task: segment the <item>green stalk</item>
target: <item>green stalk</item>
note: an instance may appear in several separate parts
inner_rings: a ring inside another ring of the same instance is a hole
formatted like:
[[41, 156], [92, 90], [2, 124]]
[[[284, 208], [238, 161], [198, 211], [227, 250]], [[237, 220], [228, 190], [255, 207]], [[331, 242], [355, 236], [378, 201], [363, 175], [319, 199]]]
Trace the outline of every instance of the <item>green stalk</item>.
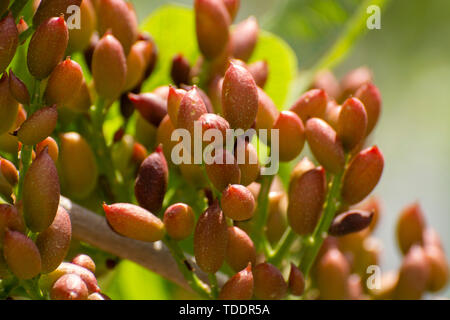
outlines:
[[213, 299], [217, 299], [219, 295], [219, 289], [217, 281], [217, 278], [215, 274], [209, 274], [208, 277], [210, 282], [211, 294]]
[[293, 243], [297, 238], [297, 236], [294, 231], [290, 228], [288, 228], [280, 240], [269, 259], [268, 259], [270, 263], [276, 266], [279, 266], [288, 252], [291, 247]]

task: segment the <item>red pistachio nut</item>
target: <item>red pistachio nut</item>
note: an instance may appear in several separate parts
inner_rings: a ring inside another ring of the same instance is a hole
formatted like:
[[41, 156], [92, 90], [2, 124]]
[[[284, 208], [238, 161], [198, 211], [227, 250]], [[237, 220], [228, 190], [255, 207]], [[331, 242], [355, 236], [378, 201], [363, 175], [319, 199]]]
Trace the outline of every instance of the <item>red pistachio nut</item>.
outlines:
[[381, 177], [384, 165], [384, 158], [377, 146], [373, 146], [358, 153], [350, 163], [344, 175], [341, 193], [344, 201], [348, 204], [354, 204], [360, 202], [370, 194], [377, 184]]
[[23, 123], [20, 127], [17, 132], [17, 136], [20, 142], [26, 145], [34, 145], [45, 139], [47, 137], [53, 132], [56, 126], [58, 117], [58, 112], [55, 105], [51, 106], [40, 109], [34, 113], [26, 120]]
[[229, 67], [225, 74], [223, 83], [222, 94], [222, 107], [224, 116], [230, 124], [231, 128], [235, 129], [239, 128], [245, 130], [250, 128], [254, 124], [258, 111], [258, 94], [257, 87], [253, 78], [247, 69], [233, 62], [231, 62]]
[[424, 249], [425, 253], [430, 269], [430, 274], [427, 286], [427, 290], [433, 292], [437, 292], [443, 289], [447, 284], [449, 280], [449, 265], [446, 257], [444, 252], [441, 248], [434, 246], [425, 246]]
[[70, 9], [68, 13], [68, 7], [74, 5], [80, 7], [82, 0], [41, 0], [38, 7], [33, 17], [33, 25], [38, 26], [48, 19], [54, 17], [58, 17], [62, 14], [65, 15], [64, 19], [67, 19], [70, 15]]
[[167, 101], [162, 98], [154, 93], [147, 93], [137, 94], [129, 93], [128, 97], [135, 107], [139, 112], [144, 119], [155, 126], [158, 126], [167, 113]]
[[214, 273], [218, 271], [222, 265], [225, 259], [228, 239], [228, 231], [226, 219], [217, 202], [215, 202], [199, 217], [194, 233], [194, 256], [199, 267], [205, 272], [210, 273]]
[[304, 93], [293, 105], [290, 109], [290, 111], [295, 112], [302, 120], [305, 124], [310, 118], [324, 118], [328, 100], [327, 94], [324, 90], [320, 89], [313, 89]]
[[372, 132], [378, 121], [381, 112], [382, 106], [381, 95], [378, 89], [373, 83], [367, 83], [363, 85], [356, 91], [355, 96], [357, 98], [363, 103], [366, 111], [368, 120], [367, 125], [366, 135], [368, 135]]
[[399, 216], [397, 223], [396, 232], [398, 244], [400, 249], [403, 254], [406, 254], [413, 245], [416, 244], [421, 245], [423, 242], [423, 236], [426, 225], [423, 212], [421, 207], [418, 202], [413, 204], [409, 205], [402, 210]]
[[137, 142], [134, 142], [133, 145], [132, 155], [131, 160], [139, 166], [140, 166], [145, 159], [148, 155], [148, 151], [147, 150], [143, 145]]
[[295, 232], [301, 235], [305, 235], [313, 232], [321, 214], [326, 192], [326, 181], [325, 170], [320, 167], [308, 171], [301, 175], [299, 178], [292, 182], [289, 192], [289, 202], [287, 214], [289, 224]]
[[223, 50], [227, 44], [229, 39], [229, 34], [230, 16], [225, 5], [222, 0], [195, 0], [194, 4], [196, 27], [196, 32], [199, 49], [204, 56], [208, 59], [212, 59], [218, 56]]
[[132, 90], [138, 86], [142, 81], [144, 74], [146, 66], [146, 59], [143, 52], [142, 52], [138, 41], [131, 48], [128, 54], [126, 62], [127, 62], [127, 68], [126, 79], [123, 91], [128, 91]]
[[157, 212], [161, 209], [168, 183], [168, 166], [160, 145], [156, 150], [156, 151], [149, 155], [142, 163], [139, 169], [135, 184], [135, 195], [138, 202], [142, 207], [152, 212]]
[[439, 248], [443, 249], [442, 241], [441, 240], [440, 236], [434, 228], [428, 226], [423, 230], [422, 241], [424, 246], [435, 246]]
[[361, 231], [369, 226], [372, 220], [373, 216], [373, 211], [352, 210], [347, 212], [342, 213], [335, 217], [331, 226], [330, 225], [329, 234], [333, 236], [341, 236]]
[[100, 34], [102, 35], [110, 29], [115, 38], [119, 40], [126, 55], [128, 55], [132, 45], [138, 38], [138, 24], [136, 15], [133, 9], [130, 9], [127, 2], [120, 0], [99, 0], [97, 9], [98, 15], [98, 29]]
[[37, 28], [30, 41], [28, 49], [27, 60], [28, 69], [33, 76], [38, 79], [41, 80], [49, 76], [52, 71], [63, 58], [68, 42], [68, 29], [63, 16], [59, 16], [43, 21]]
[[124, 88], [126, 79], [127, 68], [126, 63], [126, 56], [120, 43], [114, 36], [107, 32], [99, 41], [95, 47], [92, 59], [92, 73], [96, 91], [100, 97], [111, 99], [116, 99], [120, 94]]
[[337, 126], [337, 133], [342, 142], [343, 146], [346, 151], [351, 151], [358, 145], [363, 142], [366, 135], [367, 123], [367, 115], [364, 106], [360, 100], [356, 98], [348, 98], [344, 103], [340, 111]]
[[193, 86], [184, 96], [181, 101], [178, 111], [176, 128], [183, 128], [189, 131], [193, 137], [194, 129], [194, 121], [198, 120], [202, 114], [204, 114], [208, 112], [199, 90], [196, 86]]
[[222, 95], [223, 77], [219, 75], [217, 75], [209, 82], [207, 90], [208, 94], [209, 97], [213, 107], [213, 111], [218, 114], [222, 114], [222, 104], [221, 99]]
[[327, 251], [321, 258], [317, 267], [317, 286], [320, 292], [320, 298], [327, 300], [341, 300], [349, 298], [348, 281], [350, 274], [350, 266], [344, 255], [339, 250], [334, 248]]
[[219, 297], [220, 300], [250, 300], [253, 295], [253, 291], [254, 281], [250, 262], [247, 267], [237, 273], [228, 280], [223, 286], [220, 292]]
[[[220, 116], [216, 114], [212, 113], [206, 113], [202, 115], [198, 120], [201, 124], [202, 128], [202, 136], [210, 129], [214, 129], [219, 131], [222, 139], [223, 144], [225, 144], [225, 140], [227, 135], [227, 130], [229, 130], [230, 126], [227, 120]], [[221, 141], [215, 141], [215, 134], [208, 138], [211, 138], [207, 141], [203, 141], [205, 146], [210, 143], [218, 143]], [[206, 138], [203, 139], [207, 140]]]
[[9, 75], [9, 86], [11, 93], [15, 100], [24, 105], [29, 105], [30, 103], [30, 95], [28, 90], [25, 84], [16, 76], [15, 75], [11, 69], [10, 68]]
[[314, 156], [321, 165], [328, 171], [332, 173], [339, 173], [344, 169], [345, 159], [344, 151], [341, 142], [334, 129], [323, 120], [318, 118], [312, 118], [306, 122], [306, 138]]
[[427, 288], [428, 281], [430, 276], [430, 268], [427, 257], [423, 248], [417, 245], [413, 245], [405, 256], [399, 271], [399, 277], [395, 292], [394, 298], [404, 300], [415, 300], [420, 299]]
[[334, 75], [330, 70], [325, 69], [320, 71], [315, 75], [311, 88], [320, 89], [324, 90], [330, 98], [336, 99], [339, 97], [340, 91], [339, 83], [335, 76]]
[[81, 278], [81, 277], [75, 274], [65, 274], [58, 279], [54, 284], [50, 292], [50, 298], [53, 300], [87, 300], [89, 292], [85, 283]]
[[194, 213], [192, 209], [189, 205], [182, 203], [177, 203], [168, 207], [164, 213], [163, 221], [168, 235], [176, 240], [182, 240], [190, 236], [194, 230], [195, 222], [195, 217]]
[[277, 243], [281, 238], [286, 230], [287, 226], [286, 208], [287, 204], [287, 198], [284, 192], [279, 192], [273, 191], [269, 193], [269, 203], [268, 216], [266, 226], [266, 234], [267, 238], [271, 244]]
[[2, 48], [0, 51], [0, 74], [4, 72], [12, 60], [15, 54], [18, 45], [19, 39], [19, 33], [15, 23], [14, 18], [11, 13], [10, 13], [0, 21], [0, 48]]
[[25, 280], [30, 279], [38, 275], [41, 270], [41, 258], [37, 247], [31, 239], [19, 232], [8, 230], [5, 233], [3, 251], [4, 257], [9, 269], [17, 278]]
[[22, 217], [19, 212], [19, 211], [16, 207], [9, 204], [0, 204], [0, 243], [2, 245], [5, 233], [8, 229], [13, 231], [17, 231], [22, 233], [26, 231], [25, 225]]
[[[247, 186], [253, 182], [259, 177], [261, 168], [258, 157], [257, 151], [253, 144], [252, 144], [245, 139], [239, 139], [235, 147], [235, 154], [241, 174], [241, 179], [240, 183], [245, 186]], [[241, 159], [238, 158], [241, 157]]]
[[89, 112], [92, 102], [90, 91], [90, 90], [85, 80], [84, 82], [84, 79], [80, 87], [80, 88], [76, 94], [73, 94], [69, 101], [66, 101], [63, 106], [76, 113], [85, 113]]
[[81, 28], [70, 28], [69, 31], [68, 52], [80, 52], [86, 49], [89, 45], [92, 35], [95, 31], [97, 23], [97, 17], [94, 6], [91, 0], [82, 0], [80, 7], [80, 24]]
[[331, 100], [329, 101], [328, 101], [325, 113], [324, 119], [333, 129], [337, 130], [338, 126], [339, 115], [342, 108], [342, 106], [338, 105], [336, 101], [332, 100]]
[[255, 81], [256, 85], [260, 88], [264, 88], [265, 85], [267, 81], [269, 74], [269, 68], [268, 64], [266, 60], [259, 60], [248, 65], [248, 69]]
[[230, 185], [223, 191], [221, 201], [221, 206], [225, 215], [229, 218], [238, 221], [248, 220], [248, 219], [252, 218], [256, 207], [254, 198], [251, 192], [247, 188], [243, 186], [238, 184], [233, 184], [235, 185]]
[[182, 99], [186, 93], [187, 92], [183, 89], [175, 89], [174, 87], [170, 86], [169, 87], [169, 92], [167, 100], [167, 111], [169, 115], [171, 122], [176, 125], [177, 123], [178, 113]]
[[124, 203], [118, 203], [110, 205], [104, 204], [103, 208], [105, 212], [107, 221], [114, 231], [126, 237], [147, 242], [153, 242], [161, 240], [164, 235], [164, 224], [160, 219], [145, 209], [135, 205]]
[[93, 273], [95, 273], [96, 267], [95, 263], [92, 259], [92, 258], [85, 254], [79, 254], [72, 259], [72, 263], [80, 266], [87, 269]]
[[290, 185], [289, 190], [291, 190], [291, 187], [297, 179], [301, 177], [304, 173], [310, 170], [315, 168], [314, 162], [310, 161], [308, 157], [305, 157], [297, 163], [294, 168], [291, 172], [290, 177]]
[[233, 21], [236, 16], [240, 6], [240, 0], [222, 0], [224, 3], [227, 10], [228, 11], [232, 21]]
[[255, 125], [255, 130], [259, 131], [260, 129], [264, 129], [268, 130], [272, 128], [277, 118], [278, 118], [279, 112], [277, 108], [272, 100], [262, 89], [258, 88], [258, 108]]
[[259, 32], [259, 28], [258, 23], [255, 17], [252, 16], [236, 25], [232, 32], [231, 36], [231, 40], [233, 51], [233, 57], [244, 61], [248, 61], [254, 51], [258, 40]]
[[6, 159], [1, 159], [0, 157], [0, 172], [1, 174], [11, 186], [15, 186], [18, 183], [19, 179], [19, 173], [17, 169], [14, 164], [10, 161]]
[[253, 242], [246, 232], [235, 226], [231, 226], [233, 227], [228, 227], [228, 241], [226, 253], [226, 261], [233, 270], [237, 272], [243, 269], [250, 263], [255, 265], [256, 257], [256, 251]]
[[36, 154], [38, 155], [42, 152], [43, 152], [46, 147], [47, 149], [49, 154], [55, 163], [57, 163], [59, 153], [59, 149], [56, 141], [51, 137], [47, 137], [36, 145]]
[[278, 300], [282, 299], [286, 295], [288, 287], [280, 271], [276, 267], [269, 263], [264, 262], [256, 265], [253, 270], [254, 282], [254, 294], [257, 299], [268, 300]]
[[70, 217], [65, 208], [59, 207], [56, 215], [51, 225], [37, 236], [36, 240], [36, 244], [41, 255], [42, 267], [41, 273], [49, 273], [56, 269], [65, 258], [68, 252], [70, 245], [72, 230]]
[[371, 70], [365, 66], [360, 67], [350, 71], [343, 77], [340, 84], [341, 92], [339, 101], [342, 101], [346, 99], [351, 95], [355, 93], [361, 86], [372, 81], [373, 76]]
[[355, 209], [367, 211], [372, 211], [373, 215], [372, 220], [369, 226], [369, 232], [373, 232], [373, 231], [376, 227], [379, 221], [380, 217], [382, 213], [382, 203], [380, 199], [376, 196], [371, 196], [366, 200], [358, 204], [357, 206], [353, 207], [353, 209]]
[[282, 111], [275, 122], [272, 129], [279, 130], [279, 159], [286, 162], [290, 161], [294, 159], [300, 154], [303, 149], [305, 141], [305, 130], [301, 119], [294, 112], [290, 111]]
[[190, 78], [191, 68], [188, 60], [181, 54], [177, 54], [172, 60], [171, 73], [170, 71], [171, 77], [175, 85], [179, 86], [182, 84], [190, 84]]
[[13, 126], [16, 120], [18, 113], [19, 105], [17, 101], [16, 101], [11, 93], [10, 88], [9, 81], [9, 77], [5, 72], [0, 79], [0, 116], [2, 120], [0, 123], [0, 134], [7, 133], [9, 129]]
[[[177, 143], [177, 141], [172, 141], [171, 137], [172, 133], [175, 129], [169, 117], [169, 115], [166, 115], [161, 122], [157, 130], [156, 137], [157, 144], [163, 145], [162, 146], [164, 155], [166, 159], [171, 159], [171, 153], [173, 148]], [[169, 164], [173, 163], [171, 162], [173, 161], [169, 160]]]
[[303, 273], [292, 263], [291, 263], [290, 267], [289, 281], [288, 281], [291, 294], [298, 296], [300, 296], [304, 293], [305, 285], [305, 279]]
[[230, 152], [225, 149], [218, 149], [211, 163], [206, 165], [205, 167], [207, 175], [214, 187], [221, 192], [231, 184], [239, 184], [241, 177], [241, 173], [238, 165], [235, 158]]
[[53, 161], [46, 150], [43, 150], [32, 163], [25, 175], [23, 189], [23, 207], [24, 217], [27, 225], [33, 232], [41, 232], [48, 228], [52, 223], [56, 215], [58, 209], [60, 194], [60, 188], [57, 170]]

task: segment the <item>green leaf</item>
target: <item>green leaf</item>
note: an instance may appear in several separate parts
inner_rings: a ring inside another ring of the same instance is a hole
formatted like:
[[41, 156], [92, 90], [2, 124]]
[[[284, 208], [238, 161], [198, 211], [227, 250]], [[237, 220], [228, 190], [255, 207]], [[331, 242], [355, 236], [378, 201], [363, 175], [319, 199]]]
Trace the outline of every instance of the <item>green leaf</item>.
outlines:
[[170, 299], [165, 280], [158, 275], [132, 262], [123, 259], [116, 268], [112, 277], [109, 281], [107, 287], [103, 289], [105, 293], [114, 300], [159, 300]]

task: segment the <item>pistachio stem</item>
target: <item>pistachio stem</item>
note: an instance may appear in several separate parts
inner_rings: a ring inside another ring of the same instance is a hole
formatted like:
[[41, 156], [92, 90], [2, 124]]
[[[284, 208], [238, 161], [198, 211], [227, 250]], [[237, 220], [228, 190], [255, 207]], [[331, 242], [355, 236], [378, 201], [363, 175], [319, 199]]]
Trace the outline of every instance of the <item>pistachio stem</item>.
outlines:
[[279, 266], [286, 254], [287, 254], [293, 243], [297, 238], [297, 236], [294, 231], [290, 228], [288, 228], [285, 232], [275, 248], [272, 253], [268, 260], [272, 264], [276, 266]]
[[263, 241], [264, 236], [265, 238], [264, 228], [267, 222], [268, 210], [269, 197], [268, 196], [270, 189], [274, 176], [270, 175], [262, 176], [261, 187], [259, 193], [257, 202], [258, 204], [255, 223], [252, 229], [252, 234], [251, 238], [253, 239], [256, 250], [260, 251], [264, 242]]
[[211, 295], [213, 299], [217, 299], [217, 298], [219, 294], [219, 289], [216, 276], [215, 274], [209, 274], [208, 277], [210, 282], [211, 294]]

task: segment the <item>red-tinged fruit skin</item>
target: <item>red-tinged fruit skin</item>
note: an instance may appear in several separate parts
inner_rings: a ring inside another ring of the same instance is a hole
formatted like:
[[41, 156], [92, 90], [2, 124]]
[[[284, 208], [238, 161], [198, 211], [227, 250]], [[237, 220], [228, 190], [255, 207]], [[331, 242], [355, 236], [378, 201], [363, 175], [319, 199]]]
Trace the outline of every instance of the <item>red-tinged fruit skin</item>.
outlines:
[[335, 217], [331, 225], [328, 233], [332, 236], [341, 236], [361, 231], [369, 227], [373, 217], [373, 211], [352, 210], [340, 214]]
[[170, 119], [169, 115], [166, 115], [161, 122], [157, 129], [156, 136], [156, 140], [158, 145], [162, 145], [164, 155], [166, 159], [170, 159], [169, 164], [172, 164], [171, 157], [172, 150], [174, 146], [179, 142], [177, 141], [172, 141], [171, 137], [173, 132], [175, 128]]
[[181, 54], [177, 54], [172, 60], [171, 73], [171, 77], [175, 85], [179, 86], [182, 84], [189, 84], [190, 82], [190, 78], [191, 68], [188, 60]]
[[202, 270], [207, 273], [216, 273], [220, 268], [225, 260], [228, 240], [228, 229], [225, 217], [219, 206], [218, 202], [214, 202], [199, 218], [194, 233], [194, 254], [196, 262], [200, 268]]
[[42, 108], [38, 110], [34, 113], [29, 118], [25, 120], [18, 130], [17, 135], [19, 141], [26, 145], [35, 145], [49, 136], [50, 136], [56, 127], [57, 122], [58, 118], [58, 112], [55, 104], [51, 106]]
[[194, 213], [192, 209], [189, 205], [181, 203], [177, 203], [172, 205], [168, 207], [164, 213], [163, 221], [168, 235], [174, 239], [179, 241], [185, 239], [191, 235], [194, 229], [195, 225], [195, 217]]
[[4, 72], [12, 60], [15, 54], [18, 44], [19, 38], [19, 34], [15, 23], [14, 18], [11, 13], [4, 18], [0, 21], [0, 48], [3, 48], [0, 51], [0, 74]]
[[294, 112], [290, 111], [282, 111], [279, 115], [273, 126], [272, 130], [279, 130], [279, 157], [280, 161], [288, 162], [296, 158], [300, 154], [303, 149], [305, 142], [305, 130], [301, 119]]
[[261, 168], [260, 163], [258, 157], [257, 151], [253, 144], [244, 139], [239, 139], [235, 147], [235, 154], [241, 174], [241, 179], [240, 183], [245, 186], [249, 185], [253, 182], [257, 180], [260, 175]]
[[224, 3], [220, 0], [195, 0], [194, 4], [197, 40], [200, 51], [206, 58], [210, 60], [218, 56], [223, 51], [229, 40], [229, 26], [231, 22], [230, 16]]
[[46, 149], [35, 158], [25, 175], [23, 189], [23, 209], [25, 221], [28, 227], [35, 232], [41, 232], [48, 228], [52, 223], [56, 215], [58, 209], [60, 194], [59, 180], [55, 164]]
[[0, 134], [7, 133], [11, 128], [14, 124], [16, 120], [19, 108], [19, 105], [10, 92], [9, 79], [8, 75], [5, 72], [0, 79], [0, 116], [2, 120], [0, 123]]
[[161, 240], [165, 234], [164, 225], [160, 219], [145, 209], [135, 205], [123, 203], [119, 203], [115, 204], [109, 205], [104, 204], [103, 208], [105, 212], [107, 220], [112, 229], [123, 236], [137, 240], [149, 242], [153, 242]]
[[69, 250], [72, 232], [70, 216], [64, 208], [59, 207], [55, 218], [50, 226], [38, 235], [36, 239], [36, 244], [41, 255], [42, 267], [41, 273], [49, 273], [55, 270], [65, 258]]
[[269, 263], [260, 263], [254, 267], [253, 271], [254, 281], [254, 294], [257, 299], [268, 300], [278, 300], [283, 299], [287, 292], [288, 287], [280, 271], [274, 266]]
[[66, 20], [71, 16], [71, 11], [67, 12], [68, 7], [74, 5], [80, 7], [82, 0], [43, 0], [37, 3], [39, 4], [33, 18], [33, 25], [38, 26], [46, 20], [52, 17], [58, 17], [62, 14], [65, 15], [64, 19]]
[[146, 64], [146, 59], [143, 52], [141, 51], [139, 43], [135, 43], [131, 48], [127, 56], [127, 72], [125, 84], [123, 91], [128, 91], [132, 90], [138, 86], [141, 82], [143, 78], [145, 70]]
[[350, 71], [343, 77], [340, 84], [341, 92], [339, 101], [342, 101], [346, 99], [351, 95], [355, 93], [360, 87], [367, 83], [372, 82], [373, 75], [371, 70], [365, 66], [360, 67]]
[[19, 179], [19, 173], [17, 169], [14, 164], [10, 161], [6, 159], [1, 159], [0, 157], [0, 172], [6, 180], [11, 186], [15, 186], [18, 183]]
[[172, 123], [173, 124], [177, 125], [178, 112], [180, 107], [181, 102], [186, 92], [184, 89], [175, 89], [174, 87], [170, 86], [169, 87], [169, 92], [167, 100], [167, 111], [169, 116]]
[[313, 232], [321, 215], [323, 204], [325, 200], [326, 190], [326, 182], [325, 169], [318, 167], [305, 172], [299, 178], [292, 182], [289, 192], [289, 202], [287, 214], [289, 224], [294, 231], [298, 234], [303, 235], [309, 234]]
[[230, 124], [231, 128], [235, 129], [239, 128], [245, 130], [250, 128], [254, 124], [258, 111], [258, 92], [256, 84], [252, 76], [248, 70], [241, 66], [233, 62], [232, 62], [225, 74], [222, 89], [222, 107], [224, 116]]
[[370, 83], [366, 83], [357, 90], [355, 94], [355, 98], [358, 98], [364, 105], [367, 115], [368, 120], [367, 125], [366, 135], [368, 135], [372, 132], [376, 125], [380, 116], [382, 108], [382, 104], [381, 95], [378, 88], [374, 84]]
[[327, 105], [328, 99], [327, 93], [321, 89], [313, 89], [304, 93], [293, 105], [290, 109], [290, 111], [295, 112], [302, 120], [305, 124], [310, 118], [319, 118], [323, 119], [324, 117]]
[[351, 151], [358, 145], [363, 142], [366, 135], [367, 123], [367, 115], [364, 106], [360, 100], [356, 98], [348, 98], [344, 103], [340, 111], [338, 120], [337, 125], [337, 133], [342, 142], [343, 146], [346, 151]]
[[255, 17], [252, 16], [236, 25], [232, 32], [231, 36], [231, 40], [233, 51], [233, 57], [240, 60], [245, 61], [249, 60], [256, 46], [258, 40], [259, 32], [259, 28], [258, 23]]
[[229, 218], [238, 221], [243, 221], [252, 218], [256, 208], [255, 200], [251, 192], [245, 186], [237, 184], [228, 185], [222, 194], [221, 202], [221, 206], [225, 215]]
[[139, 169], [135, 184], [135, 195], [138, 202], [142, 207], [152, 212], [157, 212], [161, 209], [168, 184], [168, 166], [160, 145], [156, 150], [156, 151], [149, 155], [142, 163]]
[[235, 226], [229, 226], [228, 229], [228, 239], [226, 255], [226, 261], [233, 270], [237, 272], [243, 269], [250, 263], [254, 265], [256, 261], [256, 251], [253, 242], [246, 232], [239, 228]]
[[318, 118], [312, 118], [306, 122], [306, 138], [314, 156], [321, 165], [328, 171], [335, 174], [339, 173], [344, 169], [345, 157], [343, 146], [334, 129], [323, 120]]
[[225, 149], [217, 150], [212, 162], [205, 165], [205, 169], [208, 177], [215, 188], [221, 192], [231, 184], [240, 184], [241, 174], [239, 167], [235, 158], [230, 152]]
[[20, 103], [24, 105], [29, 105], [30, 103], [30, 95], [28, 90], [25, 84], [15, 75], [11, 69], [10, 68], [9, 75], [9, 85], [11, 93], [12, 96]]
[[339, 83], [334, 74], [329, 70], [325, 69], [318, 72], [315, 77], [311, 86], [312, 88], [317, 89], [321, 89], [325, 91], [329, 97], [333, 99], [337, 99], [339, 97], [340, 91]]
[[92, 258], [85, 254], [79, 254], [72, 259], [72, 263], [78, 265], [87, 269], [93, 273], [95, 273], [96, 267], [95, 263], [92, 259]]
[[46, 20], [39, 25], [32, 37], [28, 48], [27, 61], [28, 68], [30, 72], [36, 79], [41, 80], [49, 76], [52, 71], [63, 58], [68, 42], [68, 31], [66, 23], [63, 16], [56, 18], [56, 17]]
[[139, 112], [144, 119], [154, 126], [158, 126], [162, 120], [167, 114], [167, 101], [157, 95], [153, 93], [145, 93], [137, 94], [129, 93], [128, 97], [135, 107]]
[[292, 262], [290, 266], [291, 267], [288, 281], [289, 285], [290, 293], [296, 296], [300, 296], [304, 293], [305, 285], [305, 279], [303, 274]]
[[291, 190], [291, 187], [295, 182], [297, 180], [306, 172], [314, 168], [315, 167], [314, 162], [310, 161], [308, 157], [305, 157], [297, 163], [294, 168], [291, 172], [290, 177], [290, 183], [289, 190]]
[[189, 131], [193, 137], [194, 129], [194, 121], [199, 120], [200, 116], [208, 112], [205, 104], [201, 96], [198, 88], [195, 86], [185, 94], [182, 99], [178, 111], [176, 128], [183, 128]]
[[268, 64], [266, 60], [261, 60], [255, 62], [248, 65], [248, 69], [255, 81], [256, 85], [260, 88], [264, 88], [269, 76], [269, 68]]
[[82, 279], [78, 275], [74, 274], [65, 274], [56, 281], [53, 286], [50, 292], [50, 298], [53, 300], [87, 300], [88, 296], [88, 290], [86, 285]]
[[425, 253], [430, 269], [430, 274], [427, 285], [427, 290], [433, 292], [437, 292], [443, 289], [447, 284], [449, 280], [449, 265], [446, 257], [444, 252], [441, 248], [434, 246], [425, 246], [424, 249]]
[[250, 300], [253, 295], [253, 291], [254, 281], [250, 262], [247, 267], [237, 273], [228, 280], [223, 286], [220, 292], [219, 297], [220, 300]]
[[92, 104], [90, 90], [86, 82], [87, 81], [83, 81], [77, 93], [72, 96], [70, 100], [65, 102], [63, 106], [67, 108], [76, 113], [88, 113]]
[[279, 115], [279, 112], [276, 106], [270, 97], [260, 88], [258, 88], [258, 109], [255, 124], [255, 130], [259, 131], [260, 129], [264, 129], [268, 130], [272, 128], [275, 122]]
[[94, 32], [96, 28], [97, 22], [97, 18], [94, 6], [91, 0], [82, 0], [80, 7], [80, 25], [83, 26], [79, 29], [75, 28], [69, 30], [68, 52], [78, 52], [82, 51], [88, 47], [90, 42], [91, 37]]
[[320, 292], [321, 299], [328, 300], [342, 300], [349, 299], [349, 295], [348, 280], [350, 276], [350, 266], [344, 255], [339, 250], [334, 248], [327, 251], [321, 258], [317, 267], [317, 286]]
[[424, 241], [423, 236], [426, 225], [423, 212], [421, 206], [416, 202], [404, 208], [399, 215], [396, 228], [396, 234], [398, 243], [400, 250], [405, 255], [414, 244], [422, 245]]
[[360, 202], [370, 194], [377, 184], [381, 177], [384, 165], [384, 158], [377, 146], [373, 146], [362, 151], [357, 154], [350, 163], [345, 172], [343, 179], [341, 192], [342, 198], [347, 204], [354, 204]]
[[57, 163], [58, 158], [59, 154], [59, 148], [57, 142], [51, 137], [47, 137], [36, 145], [36, 154], [39, 155], [46, 147], [47, 149], [49, 154], [55, 163]]
[[240, 0], [223, 0], [223, 1], [232, 21], [233, 21], [236, 16], [240, 6]]
[[7, 229], [14, 231], [17, 231], [22, 233], [26, 232], [25, 224], [22, 217], [16, 207], [9, 204], [0, 204], [0, 246], [3, 242], [4, 236]]
[[21, 233], [20, 232], [7, 230], [5, 233], [3, 251], [5, 260], [10, 270], [17, 278], [25, 280], [30, 279], [38, 275], [41, 270], [41, 258], [38, 249], [32, 240]]

